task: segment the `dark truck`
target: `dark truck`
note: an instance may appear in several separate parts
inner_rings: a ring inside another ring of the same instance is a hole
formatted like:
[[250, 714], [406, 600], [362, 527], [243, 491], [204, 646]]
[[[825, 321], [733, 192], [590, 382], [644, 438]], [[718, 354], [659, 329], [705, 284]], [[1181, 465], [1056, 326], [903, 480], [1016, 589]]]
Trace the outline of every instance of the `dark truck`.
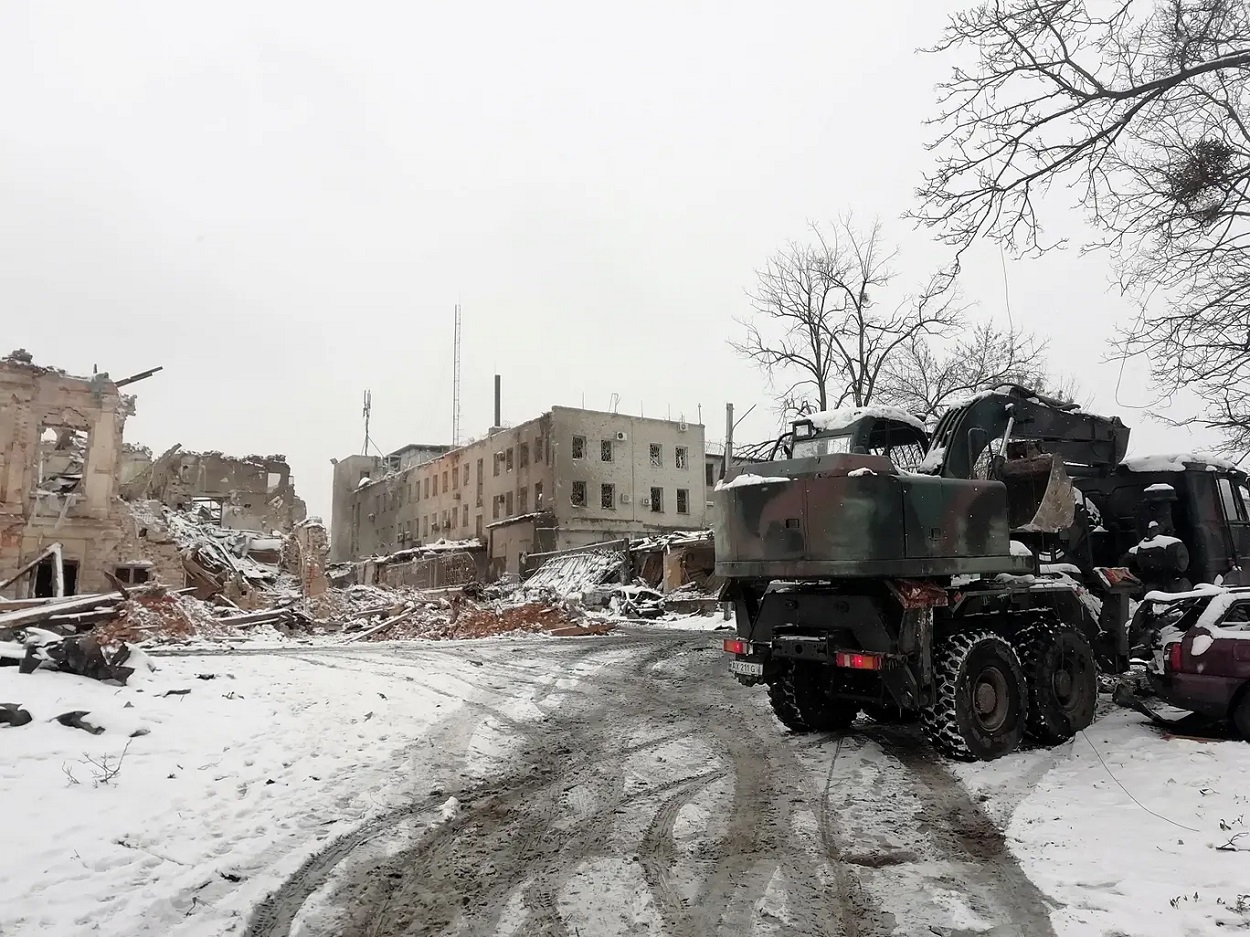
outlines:
[[734, 604], [738, 637], [725, 642], [732, 671], [743, 685], [766, 683], [775, 714], [795, 731], [845, 729], [862, 710], [879, 721], [919, 719], [931, 743], [953, 758], [990, 759], [1012, 752], [1025, 736], [1055, 744], [1089, 725], [1096, 706], [1099, 670], [1123, 672], [1146, 624], [1130, 625], [1130, 601], [1148, 590], [1183, 591], [1194, 581], [1210, 582], [1236, 568], [1250, 544], [1250, 527], [1243, 493], [1246, 477], [1231, 466], [1186, 456], [1124, 462], [1130, 431], [1118, 418], [1097, 416], [1015, 386], [984, 394], [943, 414], [930, 437], [921, 422], [903, 411], [876, 406], [803, 418], [777, 443], [772, 460], [727, 475], [717, 488], [716, 572], [726, 580], [721, 598]]

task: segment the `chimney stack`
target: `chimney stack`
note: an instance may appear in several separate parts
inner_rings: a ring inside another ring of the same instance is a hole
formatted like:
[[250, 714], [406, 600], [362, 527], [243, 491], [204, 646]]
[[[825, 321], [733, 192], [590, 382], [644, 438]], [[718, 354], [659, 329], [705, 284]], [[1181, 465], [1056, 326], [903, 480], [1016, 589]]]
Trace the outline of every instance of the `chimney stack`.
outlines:
[[501, 375], [497, 374], [494, 377], [494, 426], [497, 428], [501, 426]]

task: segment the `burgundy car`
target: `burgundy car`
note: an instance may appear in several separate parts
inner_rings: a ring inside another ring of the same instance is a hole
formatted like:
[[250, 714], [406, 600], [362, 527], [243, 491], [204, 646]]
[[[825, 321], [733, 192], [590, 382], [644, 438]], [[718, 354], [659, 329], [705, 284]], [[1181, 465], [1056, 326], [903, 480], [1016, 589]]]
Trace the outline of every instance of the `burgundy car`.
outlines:
[[1160, 699], [1173, 706], [1215, 719], [1231, 720], [1241, 736], [1250, 741], [1250, 587], [1222, 588], [1208, 586], [1176, 595], [1150, 594], [1142, 604], [1135, 630], [1153, 635], [1154, 656], [1148, 668], [1151, 685]]

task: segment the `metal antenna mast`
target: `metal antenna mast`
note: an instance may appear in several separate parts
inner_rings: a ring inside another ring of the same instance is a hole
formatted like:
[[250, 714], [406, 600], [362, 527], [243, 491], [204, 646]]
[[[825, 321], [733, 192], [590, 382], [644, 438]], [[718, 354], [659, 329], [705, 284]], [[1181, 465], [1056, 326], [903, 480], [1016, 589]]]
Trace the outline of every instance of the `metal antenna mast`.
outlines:
[[370, 418], [371, 412], [371, 394], [370, 390], [365, 390], [363, 397], [364, 438], [362, 446], [362, 455], [368, 455]]
[[459, 447], [460, 440], [461, 406], [460, 402], [461, 388], [461, 336], [462, 326], [461, 307], [458, 303], [455, 307], [453, 349], [453, 388], [452, 443], [453, 447]]

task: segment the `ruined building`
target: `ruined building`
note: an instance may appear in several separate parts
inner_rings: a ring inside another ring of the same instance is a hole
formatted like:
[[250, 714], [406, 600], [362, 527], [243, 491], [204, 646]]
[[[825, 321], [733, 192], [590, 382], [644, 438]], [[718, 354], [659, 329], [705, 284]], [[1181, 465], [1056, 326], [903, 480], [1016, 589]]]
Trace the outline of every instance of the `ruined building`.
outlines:
[[429, 458], [405, 462], [397, 453], [386, 457], [352, 456], [336, 461], [334, 472], [331, 561], [345, 562], [447, 540], [478, 540], [487, 548], [492, 574], [517, 574], [527, 555], [616, 539], [704, 527], [706, 496], [703, 426], [697, 424], [554, 406], [548, 413], [511, 428], [494, 427], [487, 437], [442, 453], [435, 447], [417, 447]]
[[290, 468], [283, 455], [231, 457], [218, 452], [197, 453], [184, 451], [177, 444], [153, 461], [147, 449], [126, 446], [123, 455], [121, 494], [126, 500], [154, 499], [175, 510], [189, 511], [209, 522], [226, 529], [264, 533], [290, 533], [306, 516], [305, 503], [296, 496]]
[[[170, 587], [194, 586], [203, 598], [216, 593], [229, 582], [245, 592], [248, 584], [275, 580], [285, 540], [305, 524], [305, 504], [296, 496], [289, 466], [281, 456], [233, 458], [217, 453], [192, 453], [175, 446], [154, 460], [148, 450], [123, 443], [124, 422], [134, 411], [134, 399], [118, 389], [155, 371], [114, 382], [105, 372], [86, 378], [35, 365], [27, 352], [16, 352], [0, 361], [0, 595], [16, 597], [102, 592], [155, 579]], [[317, 544], [308, 543], [303, 552], [311, 559]]]
[[[118, 384], [102, 373], [85, 379], [34, 364], [29, 355], [19, 351], [0, 361], [0, 583], [9, 580], [36, 559], [28, 578], [35, 595], [53, 595], [55, 574], [64, 577], [58, 588], [66, 594], [111, 591], [110, 574], [126, 582], [140, 582], [157, 575], [181, 586], [181, 563], [175, 546], [146, 541], [146, 530], [135, 524], [126, 505], [118, 498], [118, 472], [125, 419], [133, 412], [134, 398], [120, 394]], [[61, 570], [54, 570], [51, 559], [38, 559], [53, 543], [61, 543]]]

